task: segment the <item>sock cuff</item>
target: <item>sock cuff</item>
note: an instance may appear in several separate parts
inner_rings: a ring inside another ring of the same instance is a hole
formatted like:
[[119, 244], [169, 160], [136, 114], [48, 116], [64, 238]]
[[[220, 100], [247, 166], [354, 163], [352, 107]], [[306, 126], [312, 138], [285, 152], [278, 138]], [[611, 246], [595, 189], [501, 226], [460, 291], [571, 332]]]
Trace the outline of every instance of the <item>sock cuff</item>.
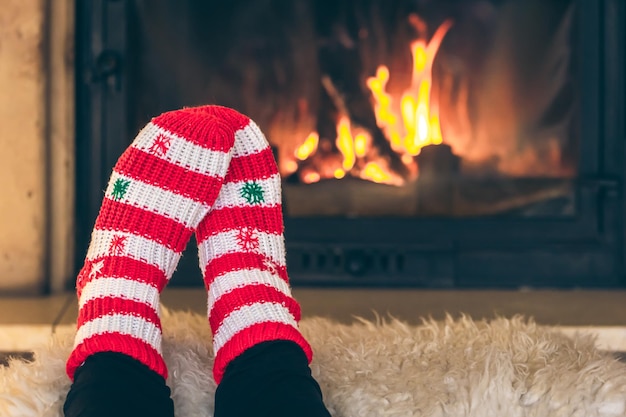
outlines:
[[227, 341], [216, 353], [215, 362], [213, 371], [215, 380], [218, 385], [221, 381], [227, 367], [231, 362], [249, 349], [262, 343], [282, 340], [294, 342], [299, 345], [306, 356], [308, 363], [312, 361], [313, 353], [311, 347], [296, 327], [287, 324], [272, 322], [266, 322], [253, 325], [236, 334]]
[[98, 353], [107, 352], [117, 352], [128, 356], [142, 363], [165, 379], [167, 379], [168, 375], [167, 367], [161, 354], [160, 349], [160, 340], [159, 338], [158, 349], [145, 341], [129, 334], [120, 333], [113, 330], [115, 326], [103, 333], [98, 334], [94, 334], [89, 337], [82, 340], [77, 339], [77, 343], [66, 363], [66, 372], [69, 378], [73, 381], [76, 370], [91, 356]]

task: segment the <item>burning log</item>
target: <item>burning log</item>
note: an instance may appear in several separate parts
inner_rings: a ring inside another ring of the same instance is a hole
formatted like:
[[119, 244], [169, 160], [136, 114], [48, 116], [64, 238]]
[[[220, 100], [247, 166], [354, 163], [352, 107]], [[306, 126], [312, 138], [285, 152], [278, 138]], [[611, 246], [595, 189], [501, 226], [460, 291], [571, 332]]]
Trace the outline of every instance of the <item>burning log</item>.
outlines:
[[[340, 180], [333, 179], [323, 180], [305, 186], [286, 182], [283, 187], [283, 194], [285, 201], [285, 213], [292, 217], [314, 217], [337, 216], [362, 217], [393, 216], [413, 216], [416, 212], [416, 194], [414, 186], [408, 186], [400, 187], [381, 184], [352, 177], [347, 177]], [[311, 199], [311, 195], [315, 195], [315, 199]]]
[[417, 182], [418, 192], [418, 209], [420, 214], [431, 215], [449, 215], [454, 213], [457, 200], [457, 185], [459, 180], [460, 158], [453, 153], [450, 146], [444, 144], [442, 145], [430, 145], [423, 148], [418, 156], [416, 157], [419, 169], [419, 174]]
[[[402, 161], [401, 157], [391, 147], [391, 145], [376, 122], [376, 118], [368, 98], [360, 89], [351, 93], [343, 93], [339, 91], [329, 76], [322, 76], [322, 83], [323, 87], [337, 109], [370, 133], [372, 138], [372, 146], [380, 157], [387, 160], [389, 169], [404, 180], [409, 179], [410, 175], [409, 169]], [[348, 97], [352, 98], [348, 103]]]

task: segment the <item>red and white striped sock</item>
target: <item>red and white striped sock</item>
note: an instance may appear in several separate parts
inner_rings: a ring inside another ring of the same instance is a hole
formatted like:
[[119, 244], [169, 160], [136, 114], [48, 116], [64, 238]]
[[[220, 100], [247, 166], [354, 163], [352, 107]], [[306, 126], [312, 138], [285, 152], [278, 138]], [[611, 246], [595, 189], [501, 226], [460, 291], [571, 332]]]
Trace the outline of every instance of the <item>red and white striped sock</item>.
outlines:
[[161, 325], [159, 315], [159, 295], [173, 274], [182, 253], [195, 229], [212, 207], [222, 186], [231, 158], [235, 132], [248, 124], [247, 118], [232, 110], [215, 106], [206, 106], [169, 112], [155, 118], [142, 130], [114, 167], [94, 229], [84, 265], [77, 278], [77, 290], [79, 309], [75, 345], [67, 363], [67, 373], [72, 379], [76, 369], [92, 354], [107, 351], [119, 352], [133, 357], [167, 379], [167, 370], [161, 354]]
[[215, 354], [214, 378], [219, 383], [228, 364], [247, 349], [264, 341], [286, 340], [295, 342], [302, 348], [310, 362], [312, 355], [311, 348], [297, 328], [300, 317], [300, 307], [291, 295], [286, 267], [281, 196], [281, 181], [273, 154], [263, 134], [254, 122], [250, 121], [244, 128], [236, 132], [231, 162], [222, 188], [211, 211], [199, 225], [196, 234], [198, 243], [200, 263], [208, 293], [208, 312]]

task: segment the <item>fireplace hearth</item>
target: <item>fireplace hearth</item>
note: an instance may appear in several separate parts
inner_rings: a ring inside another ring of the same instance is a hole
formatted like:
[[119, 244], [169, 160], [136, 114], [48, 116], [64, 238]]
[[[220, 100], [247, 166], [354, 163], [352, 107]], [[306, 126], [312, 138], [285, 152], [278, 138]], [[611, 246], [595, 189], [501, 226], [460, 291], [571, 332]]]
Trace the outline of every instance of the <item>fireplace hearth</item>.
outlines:
[[[270, 0], [196, 1], [99, 0], [77, 2], [77, 81], [78, 259], [82, 259], [112, 165], [150, 116], [179, 107], [212, 103], [230, 106], [250, 115], [262, 128], [275, 151], [282, 177], [288, 265], [293, 285], [402, 286], [443, 288], [616, 287], [626, 286], [624, 185], [626, 151], [624, 65], [626, 5], [620, 0], [388, 0], [292, 1]], [[193, 243], [184, 255], [171, 285], [202, 285]]]

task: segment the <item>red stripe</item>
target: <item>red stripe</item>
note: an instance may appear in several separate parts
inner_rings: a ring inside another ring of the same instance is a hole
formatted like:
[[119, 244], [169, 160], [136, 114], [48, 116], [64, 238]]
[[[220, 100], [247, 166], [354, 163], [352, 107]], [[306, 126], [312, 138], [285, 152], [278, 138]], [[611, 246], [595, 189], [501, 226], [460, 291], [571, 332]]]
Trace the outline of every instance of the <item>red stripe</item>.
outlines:
[[160, 318], [155, 310], [147, 304], [134, 300], [110, 296], [98, 298], [88, 301], [80, 310], [78, 316], [77, 323], [78, 329], [86, 323], [97, 318], [117, 314], [139, 317], [155, 325], [160, 330], [162, 330]]
[[[76, 288], [77, 296], [80, 297], [82, 291], [85, 285], [92, 279], [89, 275], [91, 272], [92, 264], [93, 263], [87, 260], [79, 272], [77, 276], [76, 283]], [[95, 260], [96, 262], [99, 260]]]
[[246, 227], [255, 229], [261, 232], [272, 234], [282, 234], [284, 228], [281, 204], [272, 206], [240, 207], [225, 207], [211, 211], [198, 226], [196, 233], [196, 238], [198, 242], [202, 242], [212, 235], [226, 231]]
[[144, 364], [167, 380], [168, 373], [166, 365], [161, 355], [151, 346], [145, 342], [132, 336], [115, 333], [105, 333], [92, 336], [86, 339], [72, 351], [66, 365], [66, 372], [73, 382], [75, 370], [83, 364], [88, 357], [96, 353], [111, 351], [125, 354]]
[[301, 313], [299, 304], [293, 298], [286, 295], [274, 288], [267, 285], [259, 284], [255, 284], [235, 289], [219, 298], [210, 309], [209, 314], [209, 322], [214, 334], [221, 325], [224, 319], [233, 312], [245, 306], [264, 302], [281, 304], [287, 308], [296, 321], [300, 320]]
[[232, 149], [235, 139], [234, 135], [236, 131], [248, 125], [249, 119], [245, 116], [231, 109], [217, 106], [201, 106], [203, 107], [188, 108], [165, 113], [152, 119], [152, 123], [170, 132], [204, 148], [227, 152]]
[[130, 147], [122, 154], [115, 167], [115, 171], [123, 175], [186, 197], [195, 201], [211, 206], [216, 199], [223, 182], [222, 178], [195, 172], [160, 158], [136, 148]]
[[220, 383], [226, 368], [231, 361], [248, 349], [253, 346], [263, 342], [277, 340], [289, 340], [295, 342], [302, 348], [310, 364], [313, 355], [311, 347], [298, 330], [291, 326], [283, 323], [267, 322], [257, 324], [249, 327], [234, 335], [217, 353], [215, 360], [213, 372], [216, 383]]
[[126, 232], [147, 238], [155, 241], [179, 253], [184, 250], [194, 230], [188, 228], [172, 219], [123, 203], [114, 201], [108, 198], [104, 198], [99, 215], [96, 221], [95, 229]]
[[227, 272], [249, 269], [254, 269], [272, 272], [276, 274], [287, 283], [288, 281], [287, 267], [273, 264], [274, 272], [268, 263], [272, 263], [267, 257], [260, 253], [242, 252], [235, 252], [222, 255], [209, 261], [204, 270], [204, 279], [206, 287], [209, 288], [216, 276], [221, 275]]
[[234, 182], [254, 180], [261, 180], [269, 178], [273, 175], [278, 174], [278, 170], [271, 147], [268, 147], [257, 153], [234, 158], [232, 159], [224, 182]]
[[127, 278], [142, 283], [146, 283], [155, 286], [160, 293], [168, 282], [167, 278], [164, 272], [155, 265], [149, 264], [142, 260], [137, 260], [123, 256], [108, 256], [99, 258], [90, 261], [90, 265], [103, 260], [104, 264], [102, 270], [96, 275], [89, 276], [91, 270], [91, 266], [86, 264], [81, 271], [77, 285], [77, 289], [79, 297], [85, 285], [98, 277], [106, 277]]

